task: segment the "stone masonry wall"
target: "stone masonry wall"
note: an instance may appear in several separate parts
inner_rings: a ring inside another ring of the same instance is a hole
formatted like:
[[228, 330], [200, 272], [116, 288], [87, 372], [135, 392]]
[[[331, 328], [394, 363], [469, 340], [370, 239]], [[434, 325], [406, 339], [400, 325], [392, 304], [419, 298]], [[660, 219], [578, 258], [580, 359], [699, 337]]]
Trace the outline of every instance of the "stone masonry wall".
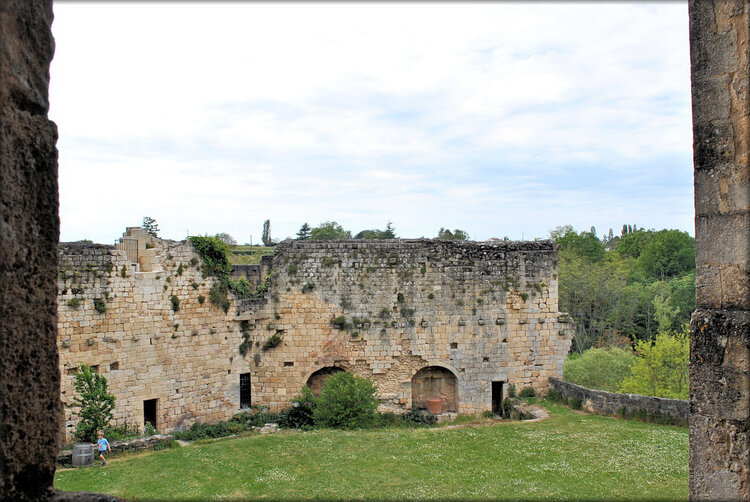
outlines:
[[[227, 315], [207, 301], [214, 278], [203, 278], [200, 260], [189, 242], [152, 241], [155, 270], [136, 273], [124, 251], [105, 245], [70, 243], [60, 245], [59, 307], [58, 340], [68, 439], [77, 421], [72, 407], [74, 373], [79, 363], [94, 365], [108, 379], [111, 393], [116, 396], [116, 424], [144, 425], [144, 401], [158, 398], [156, 428], [163, 433], [195, 423], [225, 420], [240, 409], [240, 374], [250, 375], [252, 403], [266, 405], [275, 410], [287, 406], [314, 372], [335, 366], [375, 380], [382, 409], [402, 411], [411, 407], [413, 377], [427, 367], [444, 368], [455, 380], [449, 397], [457, 412], [471, 413], [491, 409], [492, 381], [544, 389], [552, 376], [559, 376], [571, 342], [569, 318], [557, 311], [556, 250], [551, 242], [499, 243], [491, 244], [421, 240], [310, 242], [288, 241], [278, 245], [272, 262], [273, 278], [266, 298], [233, 302]], [[275, 335], [282, 339], [279, 346], [264, 349], [267, 340]], [[251, 342], [249, 352], [240, 356], [239, 347], [245, 337]], [[331, 320], [342, 315], [346, 325], [335, 327]], [[179, 311], [174, 312], [171, 297], [179, 299]]]
[[584, 410], [594, 413], [616, 416], [623, 410], [630, 414], [637, 410], [654, 416], [669, 417], [680, 423], [687, 424], [689, 413], [688, 400], [670, 399], [632, 394], [623, 394], [591, 389], [556, 378], [551, 378], [549, 383], [567, 399], [575, 398], [580, 401]]
[[[556, 250], [551, 242], [472, 243], [431, 240], [349, 241], [286, 241], [278, 245], [273, 260], [273, 282], [269, 302], [260, 308], [239, 311], [238, 319], [245, 319], [252, 350], [246, 357], [253, 362], [253, 395], [257, 402], [282, 407], [315, 372], [327, 367], [338, 367], [372, 379], [378, 386], [382, 409], [401, 410], [411, 407], [412, 378], [419, 370], [431, 366], [446, 368], [458, 381], [458, 412], [471, 413], [491, 409], [491, 381], [545, 389], [551, 376], [562, 376], [562, 366], [571, 342], [569, 318], [557, 311]], [[282, 337], [282, 345], [265, 351], [262, 346], [273, 334]], [[341, 316], [347, 325], [342, 329], [333, 326], [331, 320]]]
[[[197, 420], [204, 422], [227, 419], [239, 409], [237, 372], [249, 372], [249, 364], [236, 353], [241, 339], [237, 323], [230, 321], [226, 314], [207, 301], [213, 278], [204, 278], [200, 271], [201, 263], [190, 243], [154, 240], [159, 268], [149, 272], [135, 272], [124, 251], [105, 245], [70, 243], [60, 244], [58, 290], [58, 344], [62, 382], [62, 397], [65, 408], [64, 432], [68, 440], [76, 424], [75, 409], [69, 407], [74, 396], [73, 375], [79, 363], [95, 366], [108, 380], [110, 392], [116, 397], [115, 425], [144, 426], [144, 400], [158, 399], [156, 427], [160, 432], [188, 426]], [[103, 301], [107, 312], [99, 313], [95, 307], [94, 300]], [[172, 296], [179, 300], [179, 311], [173, 311]], [[76, 308], [74, 299], [81, 303]]]
[[750, 501], [750, 99], [748, 95], [750, 80], [750, 3], [746, 0], [690, 0], [690, 32], [696, 224], [696, 309], [691, 324], [690, 386], [690, 499], [735, 500]]

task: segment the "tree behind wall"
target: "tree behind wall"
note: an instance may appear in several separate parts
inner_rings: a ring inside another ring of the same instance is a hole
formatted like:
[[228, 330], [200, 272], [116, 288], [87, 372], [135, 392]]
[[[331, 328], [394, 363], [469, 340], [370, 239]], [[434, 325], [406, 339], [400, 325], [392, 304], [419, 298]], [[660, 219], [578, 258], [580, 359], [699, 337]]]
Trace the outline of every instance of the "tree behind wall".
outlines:
[[271, 236], [270, 225], [270, 219], [264, 221], [263, 227], [262, 240], [264, 246], [272, 246], [273, 244]]
[[220, 233], [216, 234], [216, 237], [228, 245], [236, 245], [237, 241], [229, 234], [225, 232]]
[[143, 219], [142, 226], [147, 233], [153, 237], [158, 237], [159, 228], [157, 223], [155, 219], [144, 215]]
[[114, 410], [115, 397], [107, 392], [107, 379], [96, 372], [89, 366], [81, 364], [75, 376], [74, 386], [77, 394], [73, 399], [73, 407], [79, 408], [77, 414], [79, 419], [75, 432], [75, 436], [79, 441], [96, 442], [96, 431], [102, 429], [109, 424], [113, 417], [112, 411]]
[[297, 233], [297, 240], [306, 240], [310, 239], [311, 232], [311, 228], [308, 223], [305, 222], [300, 228], [300, 229]]

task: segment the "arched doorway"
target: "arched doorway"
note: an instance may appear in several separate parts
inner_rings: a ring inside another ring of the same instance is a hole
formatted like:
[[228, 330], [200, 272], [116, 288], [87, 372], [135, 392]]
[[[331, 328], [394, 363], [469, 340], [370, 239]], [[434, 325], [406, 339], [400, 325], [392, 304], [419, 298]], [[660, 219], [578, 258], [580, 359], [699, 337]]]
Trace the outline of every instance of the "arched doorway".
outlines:
[[458, 404], [457, 380], [454, 374], [449, 370], [442, 367], [434, 366], [428, 366], [417, 372], [412, 379], [412, 403], [419, 408], [426, 408], [426, 399], [435, 397], [439, 397], [443, 398], [443, 411], [457, 412]]
[[319, 396], [323, 385], [326, 379], [332, 375], [339, 372], [345, 371], [343, 368], [332, 366], [330, 367], [325, 367], [318, 370], [311, 374], [306, 383], [307, 387], [311, 389], [314, 395]]

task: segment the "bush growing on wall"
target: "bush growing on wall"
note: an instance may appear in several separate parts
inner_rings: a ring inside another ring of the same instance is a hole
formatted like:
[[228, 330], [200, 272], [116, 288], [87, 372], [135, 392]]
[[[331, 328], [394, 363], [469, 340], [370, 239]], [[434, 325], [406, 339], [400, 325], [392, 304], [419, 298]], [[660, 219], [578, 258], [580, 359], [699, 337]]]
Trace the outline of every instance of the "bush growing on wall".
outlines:
[[316, 425], [327, 427], [346, 429], [366, 428], [372, 426], [375, 420], [378, 403], [375, 398], [376, 388], [370, 380], [354, 376], [351, 372], [343, 371], [332, 375], [326, 379], [313, 414]]
[[597, 389], [612, 392], [618, 392], [621, 382], [630, 375], [630, 368], [636, 357], [632, 351], [614, 347], [612, 348], [592, 348], [585, 351], [580, 357], [567, 359], [564, 364], [563, 374], [566, 381], [577, 384], [590, 389]]

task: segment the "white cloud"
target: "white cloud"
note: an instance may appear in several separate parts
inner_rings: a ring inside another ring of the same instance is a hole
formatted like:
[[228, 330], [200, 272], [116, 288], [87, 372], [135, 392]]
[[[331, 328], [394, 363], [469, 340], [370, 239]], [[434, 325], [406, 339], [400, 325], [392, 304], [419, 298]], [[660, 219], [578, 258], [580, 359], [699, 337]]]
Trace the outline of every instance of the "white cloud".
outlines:
[[[624, 222], [692, 230], [690, 166], [691, 138], [687, 9], [685, 4], [564, 3], [517, 4], [265, 3], [115, 3], [55, 3], [56, 54], [52, 67], [50, 116], [59, 126], [62, 240], [90, 237], [108, 243], [145, 214], [156, 217], [166, 237], [183, 238], [186, 231], [230, 232], [242, 242], [269, 217], [278, 237], [294, 234], [301, 223], [336, 220], [355, 232], [393, 221], [402, 236], [433, 236], [441, 226], [461, 227], [477, 238], [508, 235], [513, 238], [543, 236], [552, 227], [566, 223], [618, 227]], [[635, 172], [644, 185], [669, 184], [644, 190], [631, 181]], [[658, 169], [669, 169], [669, 175], [654, 177]]]

